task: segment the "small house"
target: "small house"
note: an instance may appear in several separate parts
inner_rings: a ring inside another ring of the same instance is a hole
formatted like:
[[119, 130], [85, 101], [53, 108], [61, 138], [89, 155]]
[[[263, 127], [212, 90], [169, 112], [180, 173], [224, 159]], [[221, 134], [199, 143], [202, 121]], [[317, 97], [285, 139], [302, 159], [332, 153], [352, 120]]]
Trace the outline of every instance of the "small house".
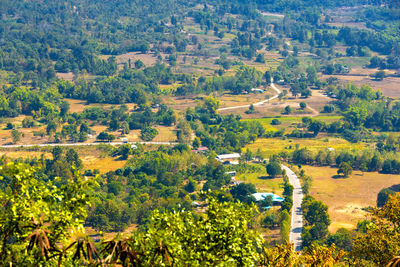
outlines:
[[203, 146], [201, 147], [200, 147], [196, 149], [192, 150], [192, 152], [200, 154], [198, 153], [204, 153], [209, 150], [208, 147]]
[[240, 154], [238, 153], [233, 153], [231, 154], [226, 154], [218, 155], [216, 158], [217, 160], [221, 162], [225, 165], [238, 165], [239, 163], [238, 159], [240, 158]]
[[251, 91], [255, 93], [262, 93], [265, 91], [262, 89], [256, 88], [252, 88]]
[[225, 154], [217, 155], [216, 159], [220, 161], [224, 161], [229, 160], [239, 159], [240, 158], [240, 154], [238, 153], [233, 153], [231, 154]]
[[272, 198], [272, 202], [279, 203], [283, 202], [284, 200], [285, 199], [275, 194], [271, 193], [255, 193], [251, 195], [256, 199], [257, 203], [258, 201], [262, 201], [268, 197], [269, 196], [273, 197]]

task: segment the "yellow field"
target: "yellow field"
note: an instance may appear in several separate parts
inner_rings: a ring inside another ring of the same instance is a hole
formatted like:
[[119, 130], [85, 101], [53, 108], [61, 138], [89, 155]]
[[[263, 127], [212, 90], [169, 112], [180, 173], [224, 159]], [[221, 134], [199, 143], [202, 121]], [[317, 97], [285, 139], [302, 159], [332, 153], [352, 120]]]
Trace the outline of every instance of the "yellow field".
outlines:
[[358, 221], [365, 219], [367, 214], [362, 208], [370, 206], [376, 206], [377, 195], [381, 189], [400, 183], [400, 175], [381, 174], [376, 172], [370, 173], [369, 172], [363, 173], [356, 171], [348, 178], [331, 178], [338, 173], [336, 168], [303, 166], [307, 174], [313, 177], [312, 187], [309, 194], [328, 205], [329, 209], [328, 211], [332, 221], [329, 230], [334, 233], [340, 227], [351, 229], [356, 227]]
[[12, 150], [14, 151], [2, 150], [4, 151], [0, 151], [0, 156], [4, 156], [8, 157], [12, 159], [23, 158], [25, 159], [30, 158], [40, 158], [43, 153], [45, 159], [47, 159], [51, 158], [51, 153], [40, 151], [18, 151]]
[[311, 150], [316, 151], [325, 149], [329, 148], [333, 148], [336, 150], [340, 150], [342, 149], [351, 150], [355, 149], [358, 150], [366, 148], [371, 144], [361, 143], [354, 144], [340, 138], [326, 137], [328, 138], [310, 138], [292, 139], [288, 139], [276, 138], [258, 139], [253, 143], [245, 146], [255, 153], [259, 148], [265, 157], [267, 157], [285, 150], [290, 152], [295, 150], [297, 144], [301, 148], [305, 147]]
[[113, 171], [119, 168], [121, 168], [125, 165], [126, 161], [120, 160], [114, 160], [116, 159], [110, 157], [100, 158], [91, 155], [89, 156], [85, 156], [81, 155], [81, 158], [84, 165], [85, 169], [98, 169], [101, 173], [105, 173], [111, 171]]

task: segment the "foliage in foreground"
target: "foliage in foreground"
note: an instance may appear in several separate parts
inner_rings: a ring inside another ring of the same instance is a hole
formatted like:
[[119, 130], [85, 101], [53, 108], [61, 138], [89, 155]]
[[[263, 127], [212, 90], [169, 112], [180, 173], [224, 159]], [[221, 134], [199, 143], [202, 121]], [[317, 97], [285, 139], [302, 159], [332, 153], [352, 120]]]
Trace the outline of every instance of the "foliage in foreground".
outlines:
[[88, 202], [87, 188], [93, 182], [76, 175], [65, 183], [60, 183], [61, 179], [57, 178], [47, 181], [35, 177], [36, 169], [19, 163], [10, 163], [0, 168], [0, 240], [0, 262], [17, 263], [17, 265], [30, 266], [53, 261], [56, 256], [58, 261], [62, 255], [71, 256], [62, 249], [69, 244], [71, 239], [75, 234], [83, 231], [83, 223], [85, 219]]
[[[16, 163], [10, 163], [1, 167], [0, 214], [0, 261], [2, 265], [35, 266], [41, 265], [52, 266], [122, 265], [129, 266], [259, 266], [331, 266], [341, 262], [345, 253], [336, 249], [335, 244], [328, 247], [313, 243], [300, 254], [293, 251], [293, 246], [289, 243], [272, 247], [265, 247], [260, 234], [251, 229], [254, 216], [257, 212], [256, 207], [243, 204], [239, 202], [219, 202], [216, 197], [206, 196], [206, 207], [202, 212], [196, 213], [183, 210], [178, 210], [166, 212], [154, 211], [147, 224], [145, 231], [137, 231], [126, 236], [118, 235], [114, 238], [100, 243], [93, 243], [88, 236], [84, 235], [83, 223], [86, 216], [86, 207], [89, 203], [88, 192], [93, 181], [75, 175], [67, 181], [57, 178], [45, 180], [38, 176], [38, 170], [27, 165]], [[360, 234], [355, 241], [353, 249], [349, 254], [348, 263], [385, 265], [400, 253], [399, 236], [400, 193], [389, 197], [386, 207], [372, 210], [372, 221], [366, 228], [364, 234]]]
[[378, 265], [385, 265], [396, 256], [400, 255], [400, 194], [396, 192], [396, 194], [388, 196], [388, 200], [385, 206], [373, 209], [371, 213], [372, 220], [366, 227], [366, 233], [358, 236], [354, 243], [352, 253], [356, 259], [368, 261]]

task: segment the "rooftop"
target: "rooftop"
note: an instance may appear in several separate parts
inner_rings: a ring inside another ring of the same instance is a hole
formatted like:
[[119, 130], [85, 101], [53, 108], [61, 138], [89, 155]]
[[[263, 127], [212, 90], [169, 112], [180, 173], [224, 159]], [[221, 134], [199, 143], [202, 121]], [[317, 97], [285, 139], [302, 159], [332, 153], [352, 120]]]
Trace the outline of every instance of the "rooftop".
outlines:
[[230, 159], [236, 158], [240, 158], [240, 154], [238, 153], [233, 153], [231, 154], [225, 154], [217, 155], [217, 157], [215, 157], [219, 160]]
[[275, 202], [281, 202], [285, 199], [281, 197], [272, 193], [255, 193], [251, 195], [254, 196], [256, 200], [257, 201], [261, 201], [268, 197], [269, 196], [273, 197], [272, 198], [272, 201]]

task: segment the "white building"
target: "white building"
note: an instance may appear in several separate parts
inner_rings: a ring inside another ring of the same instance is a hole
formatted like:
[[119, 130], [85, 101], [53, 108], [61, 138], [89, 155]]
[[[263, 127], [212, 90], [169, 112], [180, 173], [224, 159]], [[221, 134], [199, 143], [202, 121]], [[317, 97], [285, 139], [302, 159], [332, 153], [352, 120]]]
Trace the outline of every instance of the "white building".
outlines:
[[229, 160], [238, 159], [240, 158], [240, 154], [238, 153], [233, 153], [231, 154], [225, 154], [217, 155], [216, 159], [220, 161], [225, 161]]

